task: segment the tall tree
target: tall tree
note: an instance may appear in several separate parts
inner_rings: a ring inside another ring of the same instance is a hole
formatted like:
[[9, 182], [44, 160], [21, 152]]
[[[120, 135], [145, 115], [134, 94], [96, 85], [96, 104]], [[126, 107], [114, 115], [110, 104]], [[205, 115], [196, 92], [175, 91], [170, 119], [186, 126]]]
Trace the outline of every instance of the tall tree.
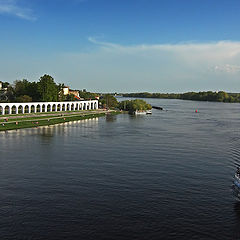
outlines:
[[41, 97], [41, 101], [48, 102], [54, 101], [58, 101], [58, 87], [54, 81], [54, 80], [50, 75], [46, 75], [46, 73], [44, 76], [40, 77], [40, 79], [38, 83], [38, 90]]
[[116, 98], [113, 96], [109, 94], [105, 94], [103, 97], [103, 98], [100, 99], [100, 101], [102, 105], [107, 107], [110, 108], [114, 108], [118, 106], [118, 102]]

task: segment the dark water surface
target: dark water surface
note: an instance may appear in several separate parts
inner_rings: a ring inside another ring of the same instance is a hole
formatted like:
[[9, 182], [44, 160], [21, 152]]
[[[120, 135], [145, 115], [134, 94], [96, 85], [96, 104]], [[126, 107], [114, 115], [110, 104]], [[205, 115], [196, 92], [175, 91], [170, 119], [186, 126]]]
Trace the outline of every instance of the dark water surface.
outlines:
[[[236, 165], [240, 163], [240, 104], [233, 104], [198, 102], [174, 100], [148, 100], [151, 104], [165, 107], [168, 111], [153, 110], [153, 115], [133, 117], [125, 114], [111, 117], [88, 120], [50, 127], [4, 132], [0, 132], [0, 239], [132, 239], [240, 239], [240, 206], [233, 197], [231, 191], [231, 184]], [[197, 107], [200, 113], [194, 113]]]

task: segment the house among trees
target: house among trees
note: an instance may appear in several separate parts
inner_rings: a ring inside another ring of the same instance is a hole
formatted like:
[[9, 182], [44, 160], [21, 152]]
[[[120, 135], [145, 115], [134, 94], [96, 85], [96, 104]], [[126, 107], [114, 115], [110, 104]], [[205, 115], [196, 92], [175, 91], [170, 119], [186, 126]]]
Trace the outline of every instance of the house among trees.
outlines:
[[8, 82], [4, 82], [0, 81], [0, 91], [7, 91], [9, 84]]
[[77, 90], [71, 90], [68, 86], [64, 86], [62, 90], [63, 90], [63, 95], [66, 95], [64, 96], [69, 95], [73, 95], [79, 98], [80, 96], [79, 95], [79, 91]]
[[77, 90], [71, 90], [70, 88], [69, 93], [70, 94], [71, 94], [79, 98], [80, 96], [79, 95], [79, 91]]
[[64, 96], [69, 95], [69, 87], [65, 86], [62, 88], [63, 94]]

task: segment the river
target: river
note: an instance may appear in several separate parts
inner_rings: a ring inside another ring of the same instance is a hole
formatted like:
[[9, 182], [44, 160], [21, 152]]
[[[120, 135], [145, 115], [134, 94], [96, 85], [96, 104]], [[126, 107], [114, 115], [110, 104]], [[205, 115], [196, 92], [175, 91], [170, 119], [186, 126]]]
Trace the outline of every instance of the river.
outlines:
[[231, 192], [232, 177], [238, 164], [240, 164], [240, 104], [154, 99], [146, 99], [150, 104], [163, 107], [165, 111], [153, 110], [153, 115], [139, 116], [131, 116], [124, 114], [74, 122], [48, 127], [25, 129], [0, 133], [0, 239], [57, 239], [94, 239], [98, 240], [153, 239], [240, 239], [240, 204], [234, 198]]

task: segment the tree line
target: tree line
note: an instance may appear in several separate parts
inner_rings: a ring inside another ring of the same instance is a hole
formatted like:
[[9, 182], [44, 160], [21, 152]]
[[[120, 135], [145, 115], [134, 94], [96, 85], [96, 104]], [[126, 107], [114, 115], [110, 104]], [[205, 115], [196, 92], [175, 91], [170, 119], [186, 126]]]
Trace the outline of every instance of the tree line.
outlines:
[[5, 92], [5, 90], [1, 92], [1, 101], [8, 102], [30, 102], [35, 101], [33, 102], [52, 101], [60, 101], [63, 97], [63, 92], [61, 95], [61, 91], [64, 85], [65, 84], [56, 84], [54, 80], [54, 78], [49, 75], [45, 74], [45, 75], [41, 76], [38, 82], [31, 82], [26, 79], [21, 80], [17, 80], [12, 84], [7, 83], [3, 83], [3, 86], [6, 86], [7, 90]]
[[125, 97], [129, 97], [148, 98], [154, 98], [173, 99], [192, 100], [201, 101], [205, 101], [224, 102], [229, 102], [233, 103], [236, 102], [240, 102], [240, 93], [228, 93], [223, 91], [215, 92], [209, 91], [205, 91], [207, 92], [197, 92], [177, 93], [150, 93], [146, 92], [138, 93], [133, 93], [121, 94]]
[[[3, 90], [0, 90], [0, 101], [3, 102], [46, 102], [69, 101], [74, 101], [75, 99], [74, 95], [70, 94], [65, 96], [63, 93], [64, 84], [59, 84], [55, 83], [54, 78], [49, 75], [45, 74], [46, 75], [41, 76], [37, 82], [31, 82], [26, 79], [20, 80], [16, 80], [12, 85], [7, 82], [2, 83]], [[81, 98], [88, 99], [94, 99], [97, 95], [93, 93], [88, 92], [85, 90], [79, 91]]]

